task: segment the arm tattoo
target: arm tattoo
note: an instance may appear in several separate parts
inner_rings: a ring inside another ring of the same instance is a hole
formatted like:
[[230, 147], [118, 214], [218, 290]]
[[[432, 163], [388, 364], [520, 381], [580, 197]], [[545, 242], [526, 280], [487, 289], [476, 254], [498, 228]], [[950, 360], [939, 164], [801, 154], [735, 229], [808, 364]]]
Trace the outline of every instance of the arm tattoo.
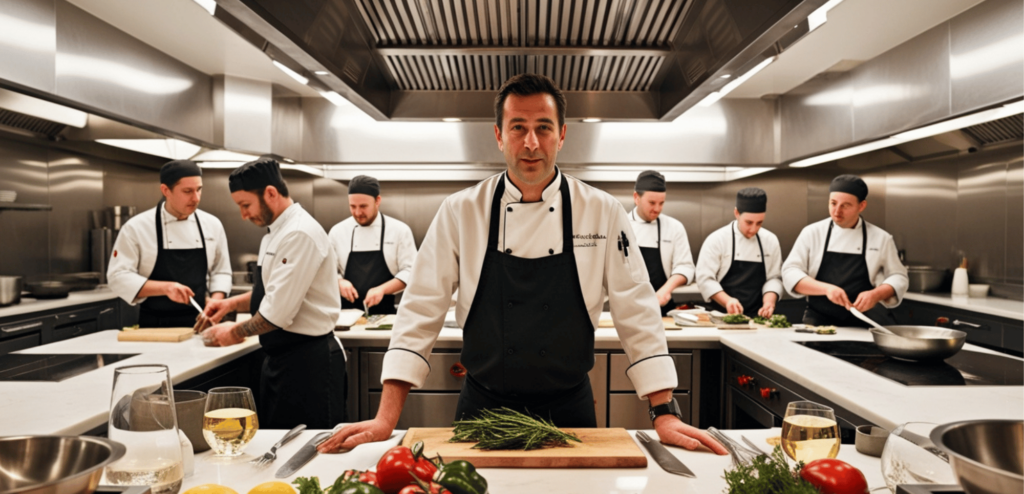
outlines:
[[232, 331], [235, 336], [239, 338], [243, 338], [267, 333], [274, 330], [280, 329], [265, 319], [258, 313], [250, 319], [242, 323], [235, 326]]

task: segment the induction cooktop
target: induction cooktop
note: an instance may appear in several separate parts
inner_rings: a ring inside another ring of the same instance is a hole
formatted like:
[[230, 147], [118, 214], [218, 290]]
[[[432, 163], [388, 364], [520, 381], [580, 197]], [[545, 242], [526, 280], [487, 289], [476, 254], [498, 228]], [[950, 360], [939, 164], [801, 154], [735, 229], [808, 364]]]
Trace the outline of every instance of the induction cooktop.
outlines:
[[134, 356], [139, 354], [23, 354], [14, 353], [0, 356], [0, 381], [34, 381], [59, 382], [64, 380]]
[[943, 361], [935, 362], [917, 362], [905, 361], [885, 356], [873, 342], [839, 340], [841, 341], [806, 341], [797, 343], [855, 365], [878, 375], [907, 386], [952, 386], [969, 385], [998, 386], [1017, 386], [1024, 385], [1024, 361], [996, 354], [962, 350], [952, 357]]

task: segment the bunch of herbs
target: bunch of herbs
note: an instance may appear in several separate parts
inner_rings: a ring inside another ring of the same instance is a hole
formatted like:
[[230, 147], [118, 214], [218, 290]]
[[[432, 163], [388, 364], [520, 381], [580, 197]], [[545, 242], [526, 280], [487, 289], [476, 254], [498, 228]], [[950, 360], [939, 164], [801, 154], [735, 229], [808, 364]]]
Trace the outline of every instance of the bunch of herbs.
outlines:
[[569, 446], [569, 441], [582, 442], [575, 434], [563, 432], [551, 422], [503, 407], [498, 409], [483, 410], [476, 418], [454, 421], [454, 435], [448, 442], [477, 442], [473, 449], [498, 450], [530, 450], [546, 447]]
[[790, 469], [781, 447], [777, 445], [770, 456], [761, 455], [755, 458], [752, 464], [743, 464], [736, 466], [732, 471], [728, 470], [723, 474], [728, 486], [728, 494], [819, 494], [818, 490], [811, 484], [800, 477], [799, 472], [804, 466], [803, 462], [799, 462], [794, 470]]

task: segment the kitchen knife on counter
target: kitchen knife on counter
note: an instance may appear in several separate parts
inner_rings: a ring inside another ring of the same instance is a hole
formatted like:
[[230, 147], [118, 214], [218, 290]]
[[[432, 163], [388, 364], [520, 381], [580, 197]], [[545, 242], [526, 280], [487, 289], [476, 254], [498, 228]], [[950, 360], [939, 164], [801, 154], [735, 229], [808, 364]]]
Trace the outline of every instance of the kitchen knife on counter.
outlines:
[[317, 446], [324, 442], [333, 435], [335, 431], [325, 431], [317, 434], [308, 442], [300, 448], [298, 452], [289, 459], [275, 474], [276, 479], [287, 478], [295, 473], [318, 455]]
[[666, 472], [678, 475], [692, 478], [696, 478], [695, 474], [670, 452], [659, 442], [654, 440], [642, 431], [637, 431], [636, 436], [639, 441], [648, 451], [655, 460]]

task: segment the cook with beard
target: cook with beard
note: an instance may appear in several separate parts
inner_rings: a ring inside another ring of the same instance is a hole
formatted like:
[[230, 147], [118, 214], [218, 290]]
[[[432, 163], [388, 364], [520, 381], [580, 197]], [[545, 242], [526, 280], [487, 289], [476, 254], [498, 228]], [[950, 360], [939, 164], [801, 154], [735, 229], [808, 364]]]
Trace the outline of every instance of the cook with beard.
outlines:
[[404, 223], [380, 212], [381, 199], [379, 182], [376, 178], [361, 175], [353, 178], [349, 183], [348, 198], [352, 216], [335, 225], [330, 231], [329, 236], [338, 260], [338, 284], [343, 309], [366, 309], [369, 314], [396, 314], [394, 294], [404, 289], [408, 284], [416, 254], [416, 247], [411, 229]]
[[208, 304], [206, 314], [215, 322], [231, 311], [248, 311], [252, 317], [242, 323], [224, 322], [208, 329], [201, 334], [206, 346], [229, 346], [243, 342], [247, 337], [259, 335], [261, 347], [267, 354], [262, 367], [259, 410], [261, 427], [273, 429], [289, 429], [303, 423], [311, 429], [328, 429], [345, 419], [346, 370], [344, 352], [333, 331], [340, 312], [337, 284], [335, 254], [326, 233], [316, 220], [290, 197], [278, 163], [270, 157], [240, 165], [229, 177], [230, 196], [240, 209], [242, 218], [268, 230], [260, 244], [253, 291]]
[[887, 309], [898, 306], [907, 290], [909, 281], [906, 268], [899, 259], [892, 236], [878, 226], [866, 222], [861, 215], [867, 206], [868, 187], [862, 179], [853, 175], [839, 175], [831, 182], [828, 207], [830, 217], [803, 228], [782, 268], [783, 285], [793, 296], [807, 296], [807, 305], [803, 320], [805, 324], [863, 327], [868, 325], [848, 312], [852, 306], [881, 324], [895, 323]]
[[672, 292], [675, 288], [686, 285], [693, 279], [695, 270], [686, 230], [682, 223], [676, 219], [662, 213], [667, 194], [666, 182], [663, 175], [653, 169], [640, 173], [636, 181], [633, 196], [635, 207], [629, 214], [630, 224], [636, 236], [651, 283], [656, 291], [657, 301], [663, 317], [672, 309]]
[[383, 392], [376, 418], [346, 426], [318, 448], [326, 452], [352, 448], [361, 443], [389, 439], [411, 388], [423, 386], [430, 369], [427, 359], [441, 329], [453, 293], [457, 288], [456, 318], [463, 331], [462, 363], [468, 370], [453, 419], [475, 417], [481, 410], [507, 407], [549, 419], [558, 427], [597, 427], [593, 397], [587, 372], [594, 366], [594, 332], [607, 293], [619, 336], [631, 364], [626, 372], [641, 399], [649, 399], [653, 424], [663, 442], [694, 449], [703, 444], [724, 455], [726, 451], [704, 432], [681, 422], [679, 406], [671, 395], [678, 382], [672, 358], [668, 355], [664, 328], [636, 239], [621, 204], [608, 194], [561, 173], [555, 158], [565, 139], [565, 97], [549, 77], [525, 73], [511, 78], [501, 86], [495, 100], [495, 140], [506, 159], [507, 170], [447, 198], [439, 209], [420, 248], [411, 279], [401, 301], [382, 371]]
[[752, 318], [758, 316], [766, 318], [771, 317], [783, 288], [781, 277], [782, 256], [778, 238], [762, 226], [766, 216], [767, 196], [764, 190], [754, 187], [738, 190], [734, 212], [735, 220], [710, 234], [701, 247], [696, 268], [696, 282], [705, 300], [712, 302], [712, 308], [732, 314], [744, 314]]
[[208, 300], [222, 300], [231, 289], [232, 279], [227, 240], [222, 224], [215, 216], [198, 209], [203, 188], [201, 168], [193, 161], [179, 160], [165, 163], [160, 169], [160, 191], [163, 197], [157, 206], [132, 217], [121, 228], [112, 250], [107, 275], [109, 285], [116, 295], [132, 305], [140, 304], [139, 323], [140, 327], [193, 327], [199, 312], [191, 305], [190, 297], [202, 306]]

